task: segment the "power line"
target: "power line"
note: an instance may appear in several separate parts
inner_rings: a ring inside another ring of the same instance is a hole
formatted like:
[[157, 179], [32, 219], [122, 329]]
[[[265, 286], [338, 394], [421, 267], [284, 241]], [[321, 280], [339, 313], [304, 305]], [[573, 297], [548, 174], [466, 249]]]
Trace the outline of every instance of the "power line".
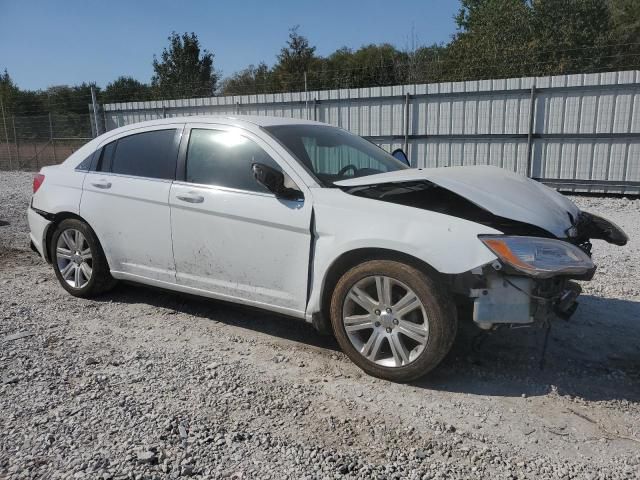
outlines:
[[[433, 59], [417, 64], [412, 61], [399, 61], [361, 66], [307, 71], [308, 83], [313, 91], [341, 88], [357, 88], [445, 81], [461, 81], [467, 79], [479, 80], [478, 75], [484, 73], [494, 79], [498, 78], [539, 75], [583, 73], [559, 66], [548, 71], [539, 71], [549, 66], [556, 66], [556, 60], [540, 61], [525, 61], [511, 62], [507, 57], [496, 63], [486, 63], [482, 65], [465, 65], [454, 59]], [[238, 81], [235, 87], [227, 87], [224, 91], [224, 96], [236, 94], [248, 95], [304, 91], [304, 73], [281, 72], [275, 75], [283, 77], [260, 82], [249, 79]], [[55, 93], [48, 96], [48, 103], [39, 108], [26, 109], [18, 108], [9, 114], [18, 115], [41, 114], [49, 112], [55, 115], [65, 116], [76, 115], [83, 116], [89, 113], [90, 100], [74, 98], [71, 102], [56, 100]], [[583, 57], [582, 61], [602, 61], [607, 59], [634, 60], [640, 57], [640, 53], [622, 52], [617, 54]], [[184, 99], [204, 98], [200, 92], [187, 92], [202, 86], [199, 82], [181, 83], [181, 89], [185, 92]], [[127, 103], [133, 101], [161, 101], [161, 98], [142, 98], [136, 93], [124, 96], [109, 103]], [[640, 67], [640, 61], [624, 64], [617, 63], [613, 66], [607, 65], [600, 68], [592, 68], [590, 73], [615, 69]], [[510, 67], [505, 75], [501, 76], [495, 70], [505, 69], [507, 63]], [[567, 52], [587, 49], [591, 48], [557, 50]], [[366, 74], [354, 77], [359, 71]], [[640, 45], [640, 43], [618, 45]], [[410, 72], [402, 71], [411, 68]]]

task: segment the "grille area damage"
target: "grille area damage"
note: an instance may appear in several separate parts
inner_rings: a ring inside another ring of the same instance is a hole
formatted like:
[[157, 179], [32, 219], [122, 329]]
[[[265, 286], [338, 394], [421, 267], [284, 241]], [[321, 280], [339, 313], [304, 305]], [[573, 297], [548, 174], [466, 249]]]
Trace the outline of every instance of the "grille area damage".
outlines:
[[[542, 280], [514, 274], [497, 261], [467, 273], [450, 278], [451, 290], [460, 298], [473, 302], [473, 321], [483, 329], [490, 329], [499, 324], [521, 325], [545, 322], [555, 316], [567, 319], [575, 312], [578, 304], [576, 300], [581, 291], [580, 286], [569, 279], [590, 280], [594, 271], [582, 276], [560, 276]], [[344, 191], [350, 194], [367, 198], [431, 211], [467, 220], [496, 229], [507, 235], [559, 238], [547, 230], [538, 226], [497, 215], [461, 195], [427, 180], [395, 182], [343, 187]], [[586, 212], [580, 212], [577, 216], [567, 212], [567, 223], [566, 236], [560, 238], [577, 246], [590, 256], [592, 239], [601, 239], [617, 245], [624, 245], [627, 241], [626, 235], [613, 223]]]

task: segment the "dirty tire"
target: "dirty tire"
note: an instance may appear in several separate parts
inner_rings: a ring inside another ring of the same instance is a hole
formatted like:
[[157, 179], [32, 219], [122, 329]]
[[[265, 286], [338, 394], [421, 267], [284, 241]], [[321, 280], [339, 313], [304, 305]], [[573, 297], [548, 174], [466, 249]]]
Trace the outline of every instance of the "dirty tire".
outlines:
[[[344, 353], [358, 366], [367, 373], [373, 376], [396, 382], [408, 382], [426, 374], [438, 365], [449, 351], [455, 338], [457, 329], [457, 318], [455, 305], [449, 293], [431, 276], [422, 271], [403, 263], [389, 260], [372, 260], [353, 267], [342, 276], [336, 285], [331, 300], [330, 311], [331, 321], [336, 339]], [[362, 280], [371, 276], [385, 276], [398, 281], [409, 287], [416, 295], [421, 302], [427, 315], [429, 332], [426, 344], [419, 356], [406, 365], [393, 367], [380, 365], [368, 359], [356, 349], [350, 340], [344, 326], [342, 316], [346, 298], [352, 287]]]
[[[56, 226], [49, 245], [50, 256], [55, 274], [62, 287], [74, 296], [84, 298], [91, 298], [106, 292], [112, 289], [116, 285], [117, 281], [111, 276], [109, 266], [101, 246], [93, 230], [84, 222], [78, 219], [64, 219]], [[92, 270], [91, 277], [87, 283], [81, 288], [75, 288], [67, 283], [61, 273], [58, 263], [57, 247], [59, 239], [62, 233], [71, 229], [81, 232], [85, 239], [91, 251], [92, 259]]]

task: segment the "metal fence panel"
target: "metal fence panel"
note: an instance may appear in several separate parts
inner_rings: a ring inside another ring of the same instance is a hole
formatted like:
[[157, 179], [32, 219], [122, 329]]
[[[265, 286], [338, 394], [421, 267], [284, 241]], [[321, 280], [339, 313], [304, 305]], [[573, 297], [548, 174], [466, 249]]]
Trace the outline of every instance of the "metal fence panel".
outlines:
[[158, 118], [195, 115], [265, 115], [316, 120], [338, 126], [368, 138], [387, 150], [406, 147], [412, 166], [431, 167], [466, 165], [494, 165], [537, 178], [565, 190], [594, 191], [640, 194], [640, 71], [518, 78], [428, 84], [234, 96], [103, 105], [103, 128], [110, 129], [136, 122]]
[[[435, 167], [465, 165], [494, 165], [531, 176], [564, 190], [640, 194], [640, 71], [519, 78], [315, 91], [119, 103], [102, 106], [96, 126], [92, 115], [70, 118], [14, 119], [16, 129], [7, 121], [8, 133], [0, 141], [0, 168], [36, 168], [40, 165], [59, 162], [97, 130], [101, 132], [145, 120], [196, 115], [264, 115], [317, 120], [341, 127], [370, 139], [388, 151], [406, 147], [411, 164], [418, 167]], [[60, 132], [72, 132], [68, 137]]]

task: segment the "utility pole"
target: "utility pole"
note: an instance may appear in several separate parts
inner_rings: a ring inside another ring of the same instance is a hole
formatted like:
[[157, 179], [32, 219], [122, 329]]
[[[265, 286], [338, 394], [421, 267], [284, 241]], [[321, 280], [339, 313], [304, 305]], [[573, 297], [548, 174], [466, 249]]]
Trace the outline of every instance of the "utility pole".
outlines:
[[531, 178], [533, 177], [533, 160], [532, 156], [533, 150], [533, 137], [535, 129], [535, 113], [536, 91], [536, 85], [534, 81], [531, 87], [530, 95], [529, 112], [529, 118], [527, 140], [526, 163], [526, 175]]
[[50, 111], [48, 117], [49, 117], [50, 137], [50, 141], [52, 145], [53, 149], [54, 163], [57, 164], [57, 159], [55, 143], [54, 136], [52, 121], [52, 116]]
[[[12, 119], [13, 128], [15, 147], [16, 145], [16, 166], [18, 170], [20, 167], [20, 155], [19, 144], [16, 131], [15, 116], [13, 114]], [[11, 169], [11, 164], [10, 167]]]
[[0, 98], [0, 108], [2, 115], [5, 136], [6, 142], [7, 153], [8, 155], [9, 167], [11, 170], [12, 166], [12, 159], [11, 150], [9, 144], [9, 140], [7, 128], [5, 115], [4, 108], [2, 100], [2, 98]]
[[307, 77], [307, 73], [308, 72], [304, 71], [304, 79], [305, 99], [305, 116], [307, 120], [309, 119], [308, 102], [308, 92]]
[[96, 95], [95, 90], [93, 85], [90, 86], [91, 91], [92, 105], [93, 111], [95, 130], [95, 135], [96, 137], [100, 135], [100, 132], [98, 122], [98, 107], [96, 99]]

